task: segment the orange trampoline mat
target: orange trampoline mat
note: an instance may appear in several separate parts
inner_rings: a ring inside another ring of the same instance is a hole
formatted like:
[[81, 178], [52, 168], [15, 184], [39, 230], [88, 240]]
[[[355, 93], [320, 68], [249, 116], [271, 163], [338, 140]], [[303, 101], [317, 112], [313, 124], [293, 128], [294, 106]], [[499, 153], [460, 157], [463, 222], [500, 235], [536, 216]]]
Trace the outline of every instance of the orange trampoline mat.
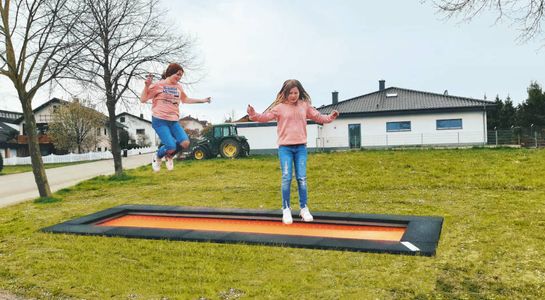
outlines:
[[96, 224], [98, 226], [153, 228], [168, 229], [193, 230], [246, 233], [280, 235], [336, 238], [366, 240], [400, 241], [407, 228], [405, 227], [373, 226], [363, 225], [348, 225], [332, 224], [310, 223], [302, 223], [296, 222], [290, 225], [285, 225], [278, 221], [250, 220], [216, 218], [194, 217], [163, 216], [136, 214], [125, 215]]

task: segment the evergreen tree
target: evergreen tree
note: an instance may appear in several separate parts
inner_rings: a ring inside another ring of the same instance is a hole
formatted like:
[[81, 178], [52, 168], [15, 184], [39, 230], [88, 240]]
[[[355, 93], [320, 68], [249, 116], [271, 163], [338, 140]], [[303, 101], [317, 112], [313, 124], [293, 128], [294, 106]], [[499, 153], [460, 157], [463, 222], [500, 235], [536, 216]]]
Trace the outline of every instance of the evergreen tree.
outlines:
[[487, 112], [487, 126], [488, 130], [500, 129], [499, 128], [500, 112], [501, 112], [503, 108], [503, 104], [502, 100], [498, 97], [500, 96], [498, 94], [495, 99], [495, 107]]
[[499, 124], [498, 128], [504, 129], [508, 129], [515, 125], [515, 120], [516, 110], [510, 97], [508, 96], [503, 104], [499, 113]]
[[517, 112], [516, 117], [518, 125], [524, 127], [530, 127], [532, 123], [536, 127], [545, 127], [545, 95], [540, 85], [536, 82], [532, 82], [528, 88], [528, 99], [517, 107]]

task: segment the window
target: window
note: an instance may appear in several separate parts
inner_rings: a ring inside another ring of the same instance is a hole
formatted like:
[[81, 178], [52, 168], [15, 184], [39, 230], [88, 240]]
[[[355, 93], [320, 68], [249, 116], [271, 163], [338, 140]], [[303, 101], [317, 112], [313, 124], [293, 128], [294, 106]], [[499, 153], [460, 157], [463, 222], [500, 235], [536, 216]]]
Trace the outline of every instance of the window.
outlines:
[[145, 129], [136, 129], [136, 134], [144, 135], [145, 133]]
[[442, 120], [436, 120], [436, 129], [439, 130], [461, 129], [462, 129], [462, 119], [444, 119]]
[[123, 116], [120, 117], [120, 122], [123, 123], [125, 122], [125, 117]]
[[101, 129], [99, 128], [97, 128], [97, 136], [100, 136], [101, 134]]
[[221, 137], [222, 135], [222, 127], [215, 127], [214, 130], [214, 137]]
[[101, 147], [98, 147], [97, 150], [99, 152], [101, 152], [102, 151]]
[[103, 132], [104, 130], [104, 135], [107, 135], [107, 130], [105, 127], [104, 129]]
[[411, 122], [409, 121], [402, 121], [398, 122], [387, 122], [386, 124], [386, 128], [387, 132], [392, 132], [407, 131], [411, 131]]
[[43, 135], [47, 134], [48, 128], [48, 124], [46, 123], [38, 123], [36, 124], [37, 128], [38, 134]]

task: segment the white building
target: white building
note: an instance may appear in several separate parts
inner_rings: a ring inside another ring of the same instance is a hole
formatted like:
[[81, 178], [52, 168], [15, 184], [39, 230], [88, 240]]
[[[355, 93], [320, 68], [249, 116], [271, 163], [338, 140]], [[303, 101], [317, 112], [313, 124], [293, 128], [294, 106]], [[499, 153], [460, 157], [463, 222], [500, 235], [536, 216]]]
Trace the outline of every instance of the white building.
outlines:
[[22, 113], [10, 111], [0, 110], [0, 154], [4, 158], [16, 157], [19, 146], [16, 141], [18, 133], [17, 128], [19, 127], [13, 122], [22, 116]]
[[[333, 91], [332, 104], [317, 109], [323, 114], [328, 114], [337, 109], [341, 115], [332, 123], [320, 125], [309, 122], [307, 129], [308, 136], [307, 145], [309, 150], [318, 149], [380, 148], [387, 147], [418, 146], [454, 146], [483, 145], [487, 143], [486, 112], [494, 106], [495, 102], [448, 95], [448, 93], [440, 94], [393, 87], [385, 88], [385, 82], [381, 79], [378, 91], [342, 101], [338, 101], [338, 93]], [[251, 148], [251, 153], [259, 153], [276, 152], [276, 123], [239, 122], [237, 126], [239, 134], [247, 137]]]
[[129, 133], [129, 144], [137, 144], [143, 147], [156, 147], [160, 144], [160, 140], [152, 126], [152, 122], [144, 118], [142, 113], [139, 117], [126, 112], [116, 115], [116, 121], [124, 125]]
[[[52, 99], [44, 103], [33, 110], [34, 115], [38, 132], [38, 139], [42, 156], [48, 155], [55, 152], [55, 148], [49, 136], [47, 135], [49, 124], [53, 119], [53, 113], [57, 110], [60, 105], [64, 105], [70, 102], [56, 98], [52, 98]], [[85, 149], [88, 151], [107, 151], [111, 150], [110, 136], [110, 132], [108, 124], [108, 117], [104, 114], [104, 124], [96, 129], [93, 135], [94, 141], [94, 149]], [[28, 149], [28, 140], [24, 117], [21, 117], [14, 122], [18, 125], [20, 134], [17, 139], [19, 146], [17, 156], [22, 157], [29, 156]], [[122, 128], [121, 124], [117, 124], [118, 129]]]

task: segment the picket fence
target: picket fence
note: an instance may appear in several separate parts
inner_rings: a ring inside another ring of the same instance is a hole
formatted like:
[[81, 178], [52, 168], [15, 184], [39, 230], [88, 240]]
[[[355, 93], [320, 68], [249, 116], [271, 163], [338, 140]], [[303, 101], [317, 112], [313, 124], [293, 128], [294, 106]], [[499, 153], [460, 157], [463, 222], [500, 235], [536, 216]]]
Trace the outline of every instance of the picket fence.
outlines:
[[[112, 159], [114, 157], [110, 151], [106, 151], [104, 152], [89, 152], [85, 153], [77, 154], [72, 153], [64, 155], [59, 155], [51, 154], [46, 156], [42, 156], [43, 164], [56, 163], [66, 163], [84, 161], [88, 161], [108, 159]], [[31, 157], [11, 157], [4, 159], [4, 165], [27, 165], [31, 164]], [[124, 153], [123, 151], [127, 151], [127, 156], [139, 155], [149, 153], [156, 151], [157, 147], [145, 147], [141, 148], [137, 148], [129, 150], [122, 150], [122, 156]]]

